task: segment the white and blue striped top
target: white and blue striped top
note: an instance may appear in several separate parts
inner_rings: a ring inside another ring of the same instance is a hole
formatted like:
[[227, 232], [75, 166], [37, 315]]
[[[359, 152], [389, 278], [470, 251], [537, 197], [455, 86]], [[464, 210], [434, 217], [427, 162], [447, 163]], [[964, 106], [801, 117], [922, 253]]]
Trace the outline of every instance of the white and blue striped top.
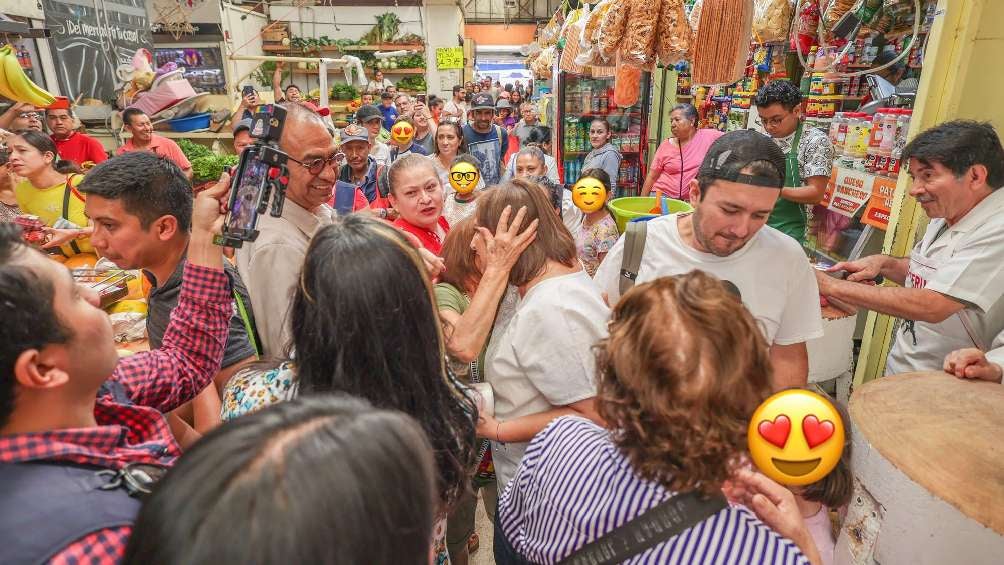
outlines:
[[[640, 478], [603, 428], [581, 417], [567, 416], [555, 420], [532, 441], [515, 476], [500, 501], [498, 511], [501, 528], [516, 551], [533, 563], [556, 564], [572, 552], [669, 498], [673, 494], [657, 484]], [[625, 562], [633, 564], [693, 563], [710, 564], [806, 564], [810, 563], [793, 542], [778, 535], [746, 508], [727, 507], [701, 523]]]

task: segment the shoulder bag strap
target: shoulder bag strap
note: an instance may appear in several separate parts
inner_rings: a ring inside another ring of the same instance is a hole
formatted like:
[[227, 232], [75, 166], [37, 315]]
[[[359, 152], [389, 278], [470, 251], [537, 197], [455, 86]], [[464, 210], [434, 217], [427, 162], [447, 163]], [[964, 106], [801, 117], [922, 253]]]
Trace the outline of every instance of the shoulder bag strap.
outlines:
[[619, 283], [619, 290], [621, 297], [634, 286], [640, 268], [647, 232], [647, 221], [628, 222], [625, 231], [625, 238]]
[[720, 493], [708, 499], [695, 492], [676, 495], [579, 549], [561, 561], [558, 565], [611, 565], [622, 562], [674, 537], [689, 528], [703, 521], [728, 506], [724, 498]]
[[[62, 218], [67, 221], [69, 221], [69, 208], [70, 196], [75, 193], [82, 201], [83, 199], [79, 193], [75, 189], [72, 184], [73, 180], [80, 175], [68, 175], [65, 184], [65, 189], [63, 194], [62, 209]], [[81, 251], [75, 240], [71, 240], [69, 244], [74, 253], [80, 255]]]

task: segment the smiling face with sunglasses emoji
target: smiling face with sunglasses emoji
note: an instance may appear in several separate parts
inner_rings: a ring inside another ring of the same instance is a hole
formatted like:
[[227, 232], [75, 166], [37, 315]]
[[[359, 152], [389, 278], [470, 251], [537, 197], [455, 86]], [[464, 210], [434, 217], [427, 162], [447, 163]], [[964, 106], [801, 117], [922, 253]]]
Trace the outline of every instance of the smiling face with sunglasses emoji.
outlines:
[[480, 172], [474, 165], [465, 161], [459, 161], [452, 166], [449, 175], [449, 180], [450, 184], [459, 194], [466, 195], [472, 193], [480, 180]]

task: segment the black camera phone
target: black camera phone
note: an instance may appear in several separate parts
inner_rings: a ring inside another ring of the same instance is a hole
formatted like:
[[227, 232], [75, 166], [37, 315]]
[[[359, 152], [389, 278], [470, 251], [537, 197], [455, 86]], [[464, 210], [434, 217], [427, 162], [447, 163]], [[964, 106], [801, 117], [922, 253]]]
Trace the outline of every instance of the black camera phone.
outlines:
[[243, 87], [242, 92], [242, 97], [246, 97], [245, 98], [249, 96], [257, 93], [256, 89], [251, 85], [247, 85]]
[[241, 153], [241, 157], [231, 181], [231, 190], [228, 202], [228, 213], [225, 219], [222, 234], [215, 239], [217, 244], [240, 249], [244, 241], [254, 241], [259, 233], [256, 228], [259, 216], [267, 211], [271, 195], [272, 206], [269, 214], [275, 217], [281, 216], [288, 176], [286, 165], [289, 156], [277, 147], [282, 133], [286, 110], [276, 105], [260, 105], [254, 109], [250, 134], [255, 141]]

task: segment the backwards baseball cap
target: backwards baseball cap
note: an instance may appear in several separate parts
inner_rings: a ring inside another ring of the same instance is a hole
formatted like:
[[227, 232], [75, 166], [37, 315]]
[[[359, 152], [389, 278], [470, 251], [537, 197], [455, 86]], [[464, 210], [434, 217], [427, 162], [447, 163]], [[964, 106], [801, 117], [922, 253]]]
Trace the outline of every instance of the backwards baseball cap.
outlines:
[[343, 144], [354, 141], [360, 141], [369, 143], [368, 131], [357, 124], [350, 124], [341, 130], [340, 139], [340, 143]]
[[365, 123], [373, 119], [377, 118], [381, 120], [383, 119], [383, 115], [380, 110], [374, 105], [363, 105], [357, 109], [355, 114], [356, 120], [360, 123]]
[[473, 110], [482, 109], [488, 109], [495, 110], [495, 102], [490, 93], [478, 93], [473, 96], [471, 104]]
[[[707, 177], [757, 186], [779, 188], [783, 187], [785, 176], [785, 156], [776, 143], [769, 138], [753, 130], [740, 130], [727, 133], [718, 138], [709, 148], [698, 172], [698, 177]], [[758, 175], [743, 173], [742, 171], [755, 161], [766, 161], [776, 169], [777, 175]]]

